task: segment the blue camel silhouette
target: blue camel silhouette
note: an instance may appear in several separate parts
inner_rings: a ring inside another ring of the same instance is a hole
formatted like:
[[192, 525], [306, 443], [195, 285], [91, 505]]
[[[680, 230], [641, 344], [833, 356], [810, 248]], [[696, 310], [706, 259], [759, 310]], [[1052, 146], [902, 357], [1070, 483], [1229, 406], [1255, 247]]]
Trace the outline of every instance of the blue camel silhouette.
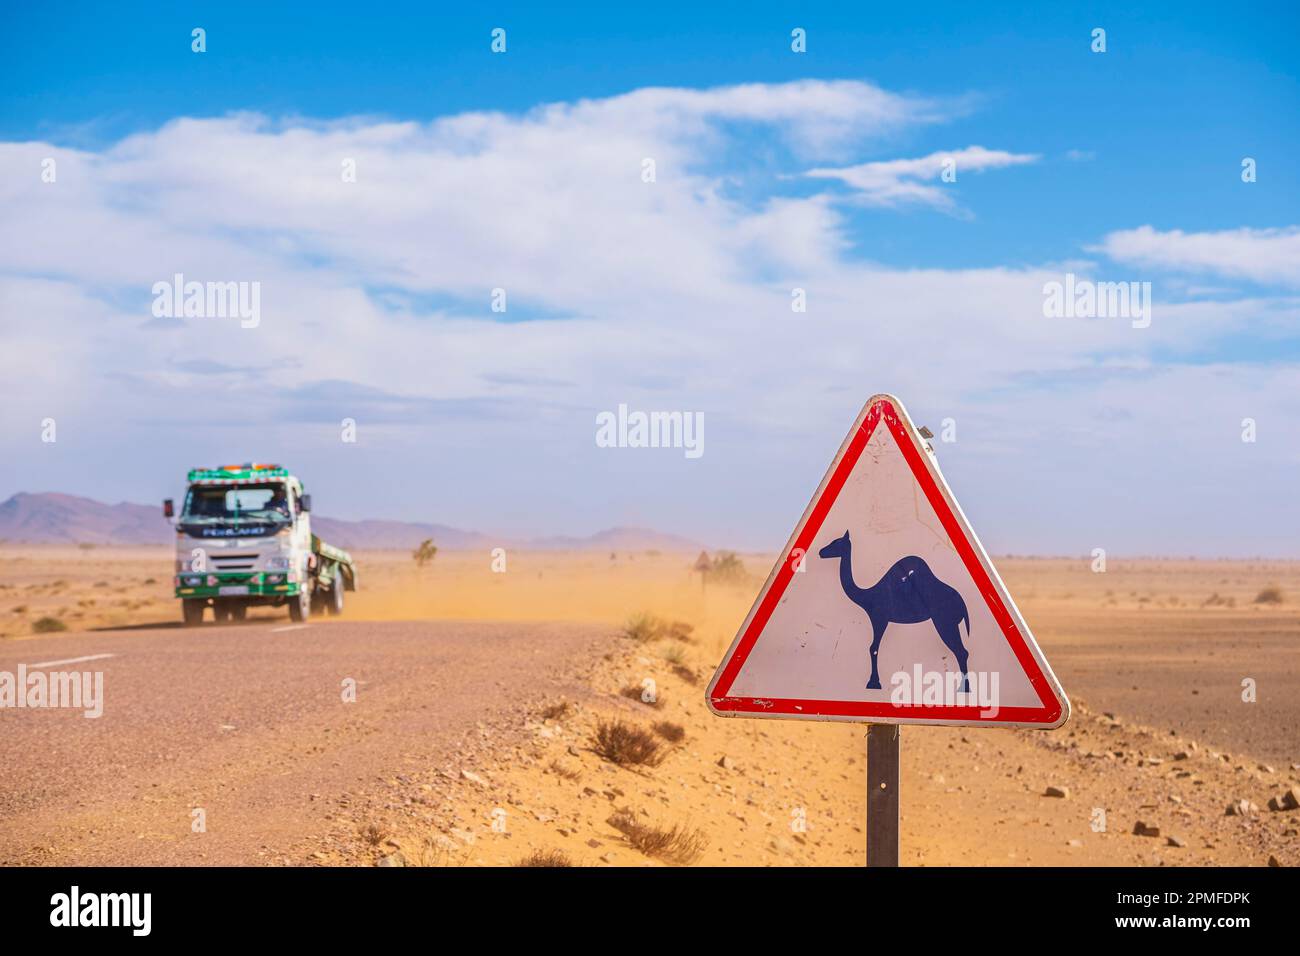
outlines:
[[904, 557], [891, 566], [874, 586], [862, 589], [855, 584], [852, 573], [850, 536], [847, 529], [843, 536], [832, 541], [820, 550], [820, 558], [839, 558], [840, 583], [848, 598], [863, 609], [871, 620], [873, 639], [870, 647], [871, 673], [866, 689], [880, 689], [877, 661], [879, 646], [889, 623], [915, 623], [931, 620], [940, 638], [955, 656], [963, 678], [962, 693], [970, 692], [967, 668], [968, 653], [962, 642], [959, 623], [965, 621], [967, 637], [970, 633], [970, 621], [965, 603], [958, 591], [938, 579], [923, 559], [917, 556]]

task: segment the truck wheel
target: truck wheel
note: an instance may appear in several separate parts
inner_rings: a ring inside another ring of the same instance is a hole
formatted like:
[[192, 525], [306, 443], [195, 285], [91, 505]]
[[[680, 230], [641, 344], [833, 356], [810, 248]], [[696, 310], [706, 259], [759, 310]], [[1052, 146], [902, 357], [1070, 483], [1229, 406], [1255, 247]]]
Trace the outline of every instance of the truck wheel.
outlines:
[[231, 618], [231, 608], [226, 604], [220, 601], [214, 604], [214, 621], [219, 624], [225, 623]]
[[199, 600], [187, 599], [182, 601], [183, 623], [184, 627], [190, 627], [199, 626], [202, 622], [204, 607], [204, 602]]
[[327, 612], [333, 616], [342, 614], [344, 603], [344, 583], [341, 571], [336, 570], [332, 581], [326, 608]]
[[311, 595], [305, 585], [300, 589], [299, 594], [289, 599], [289, 609], [291, 620], [297, 623], [305, 622], [309, 620], [311, 612]]

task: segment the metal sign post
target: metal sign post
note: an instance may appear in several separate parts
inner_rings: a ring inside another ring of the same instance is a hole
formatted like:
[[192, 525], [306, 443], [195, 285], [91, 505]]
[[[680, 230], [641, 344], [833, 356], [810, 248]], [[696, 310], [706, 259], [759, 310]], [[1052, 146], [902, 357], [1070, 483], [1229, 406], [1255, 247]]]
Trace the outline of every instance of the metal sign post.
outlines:
[[899, 863], [899, 835], [900, 725], [872, 724], [869, 728], [867, 739], [867, 867], [897, 867]]

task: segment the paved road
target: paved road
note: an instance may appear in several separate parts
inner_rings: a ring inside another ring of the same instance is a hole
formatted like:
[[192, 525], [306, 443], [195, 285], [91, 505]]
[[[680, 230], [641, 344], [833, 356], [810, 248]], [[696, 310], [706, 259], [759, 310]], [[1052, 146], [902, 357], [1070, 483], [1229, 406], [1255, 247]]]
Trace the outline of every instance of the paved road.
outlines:
[[[438, 777], [493, 733], [508, 733], [540, 699], [575, 686], [573, 674], [609, 636], [606, 629], [583, 625], [462, 622], [342, 622], [300, 624], [269, 620], [188, 630], [163, 627], [56, 636], [0, 644], [0, 672], [102, 671], [103, 715], [93, 720], [67, 709], [0, 709], [0, 864], [233, 864], [303, 862], [329, 831], [364, 824], [365, 807], [410, 805], [421, 784]], [[205, 812], [206, 833], [193, 833], [194, 807]], [[356, 702], [344, 702], [344, 681], [356, 681]]]

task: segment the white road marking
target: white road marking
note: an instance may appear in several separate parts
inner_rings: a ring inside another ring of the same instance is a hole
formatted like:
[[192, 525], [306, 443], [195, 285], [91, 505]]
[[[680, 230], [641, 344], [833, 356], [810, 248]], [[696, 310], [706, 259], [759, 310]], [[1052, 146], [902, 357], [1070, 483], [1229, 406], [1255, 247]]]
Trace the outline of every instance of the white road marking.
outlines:
[[294, 625], [284, 626], [270, 629], [271, 633], [275, 633], [303, 629], [311, 626], [307, 624], [296, 624]]
[[104, 654], [91, 655], [68, 659], [45, 662], [35, 663], [27, 665], [28, 668], [40, 668], [56, 666], [110, 658], [117, 656], [112, 653], [102, 653]]

